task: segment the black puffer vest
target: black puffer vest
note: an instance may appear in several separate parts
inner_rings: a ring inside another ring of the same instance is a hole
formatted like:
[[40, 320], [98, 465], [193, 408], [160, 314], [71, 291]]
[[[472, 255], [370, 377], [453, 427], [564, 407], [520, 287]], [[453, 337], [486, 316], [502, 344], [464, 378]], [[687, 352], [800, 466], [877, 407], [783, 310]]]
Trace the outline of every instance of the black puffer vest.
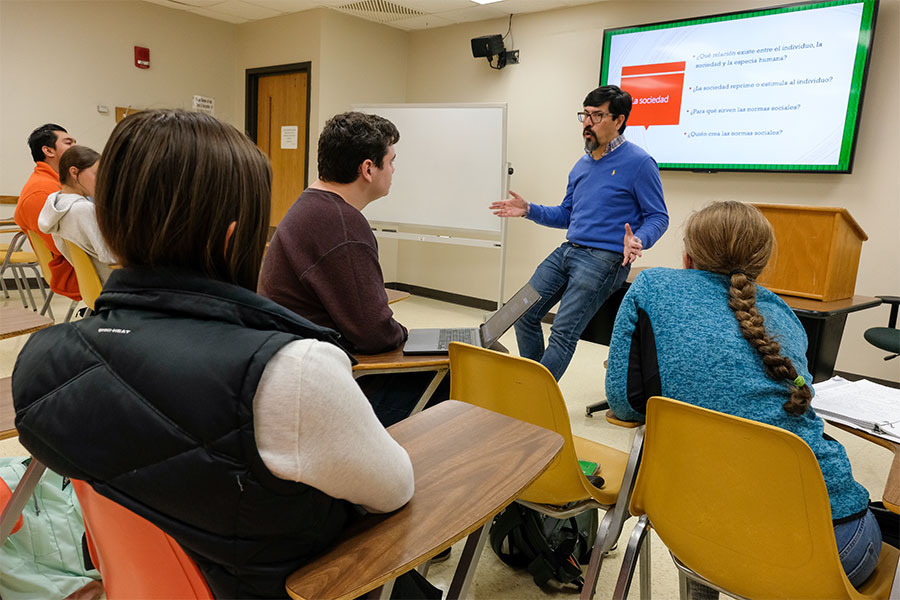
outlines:
[[286, 598], [284, 580], [292, 571], [332, 542], [355, 512], [352, 506], [306, 485], [279, 479], [269, 472], [258, 453], [255, 440], [252, 401], [268, 360], [290, 341], [309, 337], [336, 343], [337, 333], [320, 327], [247, 290], [180, 271], [125, 269], [113, 272], [96, 304], [98, 314], [71, 324], [58, 325], [33, 335], [20, 353], [13, 376], [13, 391], [20, 442], [49, 468], [65, 476], [87, 480], [100, 493], [138, 513], [172, 535], [196, 561], [217, 598]]

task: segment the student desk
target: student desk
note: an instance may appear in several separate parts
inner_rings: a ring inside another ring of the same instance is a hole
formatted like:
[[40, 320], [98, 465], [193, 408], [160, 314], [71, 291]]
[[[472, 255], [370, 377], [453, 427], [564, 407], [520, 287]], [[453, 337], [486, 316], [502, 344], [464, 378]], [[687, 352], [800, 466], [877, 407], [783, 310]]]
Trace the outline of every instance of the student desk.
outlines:
[[[366, 355], [358, 354], [353, 356], [358, 362], [352, 369], [354, 379], [369, 375], [433, 371], [434, 375], [431, 381], [412, 410], [411, 415], [421, 411], [427, 404], [443, 379], [450, 370], [449, 354], [419, 355], [404, 355], [401, 347], [391, 351], [374, 355]], [[501, 343], [497, 342], [490, 349], [502, 352], [509, 352]]]
[[[0, 514], [0, 544], [4, 543], [17, 519], [45, 469], [44, 465], [36, 460], [32, 460], [11, 498]], [[0, 307], [0, 339], [31, 333], [47, 327], [53, 324], [53, 319], [29, 310], [13, 307]], [[6, 439], [17, 435], [14, 424], [15, 414], [11, 389], [11, 378], [2, 378], [0, 382], [0, 439]]]
[[51, 318], [30, 310], [22, 308], [5, 306], [7, 307], [0, 307], [0, 340], [20, 335], [29, 334], [52, 325], [55, 322]]
[[[4, 544], [15, 523], [32, 494], [46, 468], [43, 464], [36, 460], [32, 459], [7, 504], [0, 513], [0, 545]], [[0, 439], [4, 439], [17, 436], [17, 432], [14, 425], [15, 415], [11, 389], [11, 378], [2, 378], [0, 382]]]
[[392, 304], [400, 301], [409, 298], [410, 293], [402, 291], [389, 288], [384, 288], [387, 294], [388, 300], [388, 304]]
[[12, 397], [11, 384], [11, 377], [8, 377], [0, 379], [0, 440], [17, 436], [17, 432], [14, 424], [15, 418], [15, 414]]
[[[891, 441], [868, 433], [841, 423], [825, 420], [836, 427], [890, 450], [894, 456], [886, 481], [885, 487], [882, 496], [882, 501], [885, 507], [892, 512], [900, 514], [900, 444]], [[895, 573], [889, 599], [892, 600], [900, 600], [900, 563]]]
[[486, 536], [486, 531], [493, 516], [509, 504], [544, 471], [562, 447], [562, 437], [554, 432], [465, 403], [449, 400], [389, 427], [388, 432], [408, 451], [415, 473], [415, 492], [408, 504], [391, 514], [369, 514], [353, 525], [330, 551], [288, 577], [285, 588], [294, 599], [352, 599], [390, 582], [399, 575], [417, 567], [465, 536], [469, 536], [446, 598], [453, 599], [465, 596]]
[[412, 410], [410, 414], [414, 414], [422, 410], [432, 396], [443, 379], [449, 371], [449, 358], [448, 354], [438, 355], [422, 355], [408, 356], [403, 354], [402, 347], [389, 352], [373, 355], [353, 355], [358, 362], [352, 369], [354, 380], [369, 375], [377, 375], [395, 373], [404, 373], [428, 371], [434, 371], [434, 376]]
[[[842, 335], [848, 314], [880, 305], [881, 299], [857, 295], [849, 299], [826, 302], [783, 295], [778, 295], [791, 308], [800, 321], [808, 337], [807, 357], [809, 370], [813, 377], [813, 382], [820, 382], [832, 377]], [[594, 316], [582, 334], [580, 339], [609, 346], [615, 317], [622, 300], [628, 288], [637, 275], [645, 267], [633, 267], [623, 286], [612, 294]], [[607, 408], [606, 402], [589, 405], [586, 409], [587, 416], [591, 416], [593, 412]]]

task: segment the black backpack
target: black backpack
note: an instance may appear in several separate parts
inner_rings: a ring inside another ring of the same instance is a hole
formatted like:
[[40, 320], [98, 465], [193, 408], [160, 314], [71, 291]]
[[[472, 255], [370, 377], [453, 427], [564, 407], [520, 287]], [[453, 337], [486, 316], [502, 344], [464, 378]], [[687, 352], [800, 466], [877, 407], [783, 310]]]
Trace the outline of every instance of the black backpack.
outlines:
[[599, 524], [597, 509], [590, 509], [574, 517], [563, 519], [553, 518], [514, 502], [494, 518], [489, 533], [491, 546], [496, 555], [505, 563], [515, 568], [526, 568], [537, 585], [543, 587], [554, 580], [560, 584], [575, 586], [580, 590], [583, 585], [581, 565], [588, 563]]

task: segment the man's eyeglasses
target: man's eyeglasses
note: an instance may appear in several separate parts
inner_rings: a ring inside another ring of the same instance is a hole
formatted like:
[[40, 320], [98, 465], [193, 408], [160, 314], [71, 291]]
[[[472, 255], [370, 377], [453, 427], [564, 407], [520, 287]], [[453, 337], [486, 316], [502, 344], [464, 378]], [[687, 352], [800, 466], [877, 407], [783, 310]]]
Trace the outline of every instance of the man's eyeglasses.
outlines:
[[593, 123], [601, 122], [604, 116], [608, 116], [612, 117], [614, 114], [605, 112], [600, 111], [590, 112], [584, 111], [586, 112], [578, 112], [577, 117], [578, 121], [583, 123], [585, 120], [589, 120]]

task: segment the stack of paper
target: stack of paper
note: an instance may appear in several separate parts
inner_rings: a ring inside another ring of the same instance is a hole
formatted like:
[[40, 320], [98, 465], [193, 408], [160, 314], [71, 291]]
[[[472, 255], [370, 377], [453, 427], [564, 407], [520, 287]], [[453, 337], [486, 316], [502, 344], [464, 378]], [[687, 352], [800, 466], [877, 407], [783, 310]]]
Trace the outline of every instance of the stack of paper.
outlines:
[[873, 383], [867, 380], [851, 382], [835, 377], [827, 381], [814, 384], [815, 394], [812, 405], [818, 415], [827, 420], [839, 422], [900, 444], [900, 390]]

